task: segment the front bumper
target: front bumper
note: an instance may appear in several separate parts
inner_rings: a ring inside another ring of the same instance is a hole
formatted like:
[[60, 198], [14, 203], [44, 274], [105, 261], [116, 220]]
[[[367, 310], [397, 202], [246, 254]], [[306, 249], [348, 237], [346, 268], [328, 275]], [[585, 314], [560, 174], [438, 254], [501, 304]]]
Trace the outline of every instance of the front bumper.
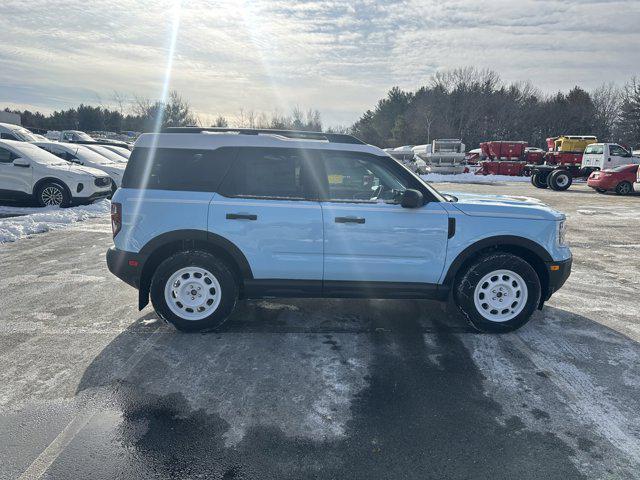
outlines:
[[100, 191], [92, 194], [92, 195], [85, 197], [80, 197], [76, 196], [71, 199], [71, 204], [75, 206], [76, 205], [83, 205], [92, 203], [98, 200], [104, 199], [108, 198], [111, 194], [111, 189], [106, 191]]
[[572, 267], [572, 257], [566, 260], [546, 263], [549, 279], [547, 291], [545, 297], [545, 301], [549, 299], [553, 294], [562, 287], [570, 275]]
[[128, 252], [112, 247], [108, 249], [106, 256], [107, 265], [110, 272], [128, 284], [139, 289], [142, 270], [146, 258], [138, 253]]

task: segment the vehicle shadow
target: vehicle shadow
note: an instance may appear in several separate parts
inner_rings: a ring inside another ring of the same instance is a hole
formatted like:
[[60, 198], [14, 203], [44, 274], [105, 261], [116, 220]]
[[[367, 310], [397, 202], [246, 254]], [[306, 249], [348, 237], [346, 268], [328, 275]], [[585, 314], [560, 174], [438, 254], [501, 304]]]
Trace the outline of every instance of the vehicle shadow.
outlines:
[[[191, 477], [199, 473], [208, 478], [520, 478], [582, 478], [571, 459], [576, 451], [554, 433], [528, 430], [522, 421], [487, 394], [483, 381], [492, 372], [480, 370], [465, 339], [498, 337], [472, 334], [458, 315], [447, 313], [435, 302], [366, 300], [243, 301], [229, 323], [215, 333], [183, 334], [160, 322], [151, 314], [144, 315], [118, 336], [91, 362], [75, 393], [109, 399], [116, 413], [91, 422], [75, 448], [69, 447], [49, 472], [53, 475], [72, 469], [80, 476], [99, 470], [109, 477], [126, 477], [128, 472], [160, 478]], [[591, 323], [594, 329], [609, 330], [585, 318], [547, 307], [543, 313], [537, 312], [532, 322]], [[537, 382], [546, 380], [532, 373]]]

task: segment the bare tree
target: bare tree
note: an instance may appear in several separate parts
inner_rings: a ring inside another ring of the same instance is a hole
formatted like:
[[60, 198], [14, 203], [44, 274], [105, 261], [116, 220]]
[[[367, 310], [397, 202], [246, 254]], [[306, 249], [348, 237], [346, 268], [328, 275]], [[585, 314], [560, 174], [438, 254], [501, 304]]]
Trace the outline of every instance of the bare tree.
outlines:
[[596, 111], [596, 126], [598, 131], [594, 132], [603, 140], [610, 139], [620, 118], [622, 98], [622, 93], [619, 87], [612, 83], [607, 83], [600, 86], [591, 92], [592, 101]]

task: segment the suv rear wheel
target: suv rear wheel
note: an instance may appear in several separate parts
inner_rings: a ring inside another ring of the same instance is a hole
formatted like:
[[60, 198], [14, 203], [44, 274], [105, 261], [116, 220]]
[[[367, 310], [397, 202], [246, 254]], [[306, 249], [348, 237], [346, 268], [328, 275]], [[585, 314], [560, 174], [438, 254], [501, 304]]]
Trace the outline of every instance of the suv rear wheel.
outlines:
[[178, 252], [162, 262], [156, 270], [152, 279], [150, 291], [152, 303], [157, 313], [181, 331], [197, 331], [214, 329], [222, 325], [234, 309], [238, 296], [238, 282], [227, 264], [209, 253], [198, 251]]
[[516, 255], [504, 252], [496, 252], [481, 257], [472, 263], [457, 279], [454, 289], [454, 294], [457, 305], [472, 326], [478, 331], [497, 333], [515, 330], [527, 322], [539, 303], [541, 295], [541, 286], [537, 273], [529, 263]]

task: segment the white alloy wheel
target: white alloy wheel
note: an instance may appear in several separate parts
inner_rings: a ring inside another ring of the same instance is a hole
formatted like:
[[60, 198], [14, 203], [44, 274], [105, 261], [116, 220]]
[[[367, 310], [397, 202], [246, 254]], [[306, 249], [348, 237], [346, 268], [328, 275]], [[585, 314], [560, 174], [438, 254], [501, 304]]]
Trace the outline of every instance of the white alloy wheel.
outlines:
[[198, 321], [206, 318], [216, 311], [221, 302], [222, 294], [220, 283], [214, 275], [206, 269], [190, 266], [177, 271], [167, 280], [164, 291], [166, 304], [174, 314], [186, 320]]
[[41, 198], [43, 204], [47, 206], [59, 206], [63, 203], [64, 199], [63, 193], [60, 187], [53, 185], [51, 185], [44, 188], [40, 194]]
[[496, 270], [485, 275], [478, 283], [474, 292], [474, 303], [477, 310], [481, 316], [490, 321], [495, 322], [506, 322], [516, 317], [524, 308], [527, 302], [528, 296], [528, 290], [525, 282], [521, 276], [509, 270]]

